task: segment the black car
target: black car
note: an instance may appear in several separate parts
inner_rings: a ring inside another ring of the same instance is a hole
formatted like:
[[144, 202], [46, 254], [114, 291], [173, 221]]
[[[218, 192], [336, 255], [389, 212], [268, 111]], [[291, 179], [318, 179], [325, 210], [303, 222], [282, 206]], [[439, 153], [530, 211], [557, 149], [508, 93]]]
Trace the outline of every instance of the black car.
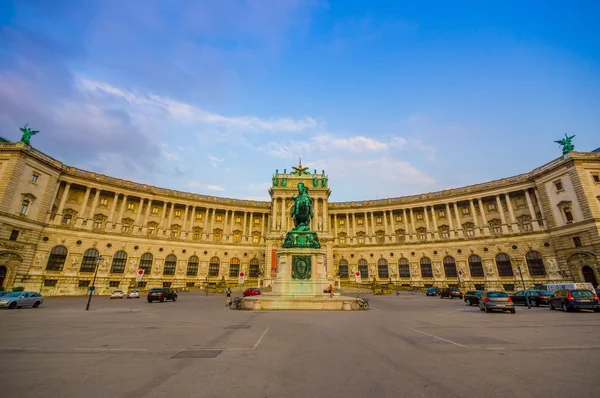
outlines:
[[600, 298], [594, 293], [588, 290], [582, 289], [578, 289], [576, 290], [560, 290], [555, 292], [549, 300], [549, 306], [551, 310], [557, 309], [561, 309], [566, 312], [575, 311], [583, 309], [590, 309], [600, 313]]
[[451, 288], [441, 288], [437, 289], [437, 294], [440, 299], [444, 297], [449, 297], [452, 299], [456, 297], [457, 298], [462, 298], [462, 294], [460, 290], [458, 288], [454, 287], [449, 287]]
[[482, 293], [483, 292], [479, 290], [475, 290], [473, 291], [469, 291], [465, 293], [464, 298], [464, 302], [469, 304], [470, 306], [479, 304], [479, 300], [481, 297]]
[[527, 303], [527, 297], [529, 298], [529, 302], [531, 306], [537, 307], [541, 304], [547, 305], [552, 294], [551, 292], [542, 290], [529, 290], [525, 291], [520, 291], [510, 296], [512, 300], [515, 305], [519, 304], [526, 305]]
[[173, 289], [169, 288], [154, 288], [149, 291], [147, 296], [147, 300], [150, 304], [152, 301], [156, 301], [165, 302], [163, 301], [168, 300], [177, 301], [177, 293]]

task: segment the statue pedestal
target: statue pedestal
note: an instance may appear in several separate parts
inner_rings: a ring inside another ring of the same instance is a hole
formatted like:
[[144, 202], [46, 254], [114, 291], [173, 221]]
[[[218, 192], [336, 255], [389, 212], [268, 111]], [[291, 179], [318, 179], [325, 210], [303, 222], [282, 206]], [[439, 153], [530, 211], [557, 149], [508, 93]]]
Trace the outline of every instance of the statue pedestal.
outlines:
[[[323, 296], [323, 291], [334, 281], [327, 279], [325, 264], [326, 249], [298, 248], [284, 248], [277, 251], [279, 266], [277, 276], [273, 282], [271, 295], [294, 297], [306, 296], [319, 297]], [[306, 277], [308, 273], [304, 270], [304, 265], [310, 265], [309, 278], [301, 279], [297, 276]], [[295, 261], [300, 263], [294, 270]]]

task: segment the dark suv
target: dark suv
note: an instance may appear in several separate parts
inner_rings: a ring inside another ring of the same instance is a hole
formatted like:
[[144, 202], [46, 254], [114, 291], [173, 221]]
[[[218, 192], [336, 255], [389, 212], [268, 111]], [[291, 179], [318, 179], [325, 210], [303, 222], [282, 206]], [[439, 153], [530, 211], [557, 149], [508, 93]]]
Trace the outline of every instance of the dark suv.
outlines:
[[437, 289], [437, 294], [440, 299], [444, 297], [449, 297], [452, 299], [456, 297], [457, 298], [462, 298], [462, 294], [460, 290], [458, 288], [454, 287], [450, 287], [448, 288], [441, 288]]
[[149, 291], [147, 296], [147, 300], [150, 304], [152, 301], [156, 301], [165, 302], [163, 301], [168, 300], [177, 301], [177, 293], [173, 289], [169, 288], [154, 288]]

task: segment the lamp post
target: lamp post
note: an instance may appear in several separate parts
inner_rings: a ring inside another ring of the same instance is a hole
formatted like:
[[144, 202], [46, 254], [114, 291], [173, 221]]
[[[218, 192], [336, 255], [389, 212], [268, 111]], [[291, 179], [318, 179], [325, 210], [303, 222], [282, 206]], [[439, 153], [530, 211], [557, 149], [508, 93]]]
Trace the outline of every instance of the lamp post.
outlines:
[[102, 256], [98, 256], [96, 260], [96, 263], [94, 275], [92, 283], [88, 297], [87, 305], [85, 311], [89, 310], [90, 305], [92, 296], [95, 290], [95, 282], [99, 266], [99, 263], [104, 260]]
[[523, 276], [521, 268], [521, 261], [520, 259], [515, 261], [520, 277], [525, 296], [526, 302], [528, 309], [531, 309], [530, 301], [529, 300], [529, 296], [527, 291], [525, 287]]

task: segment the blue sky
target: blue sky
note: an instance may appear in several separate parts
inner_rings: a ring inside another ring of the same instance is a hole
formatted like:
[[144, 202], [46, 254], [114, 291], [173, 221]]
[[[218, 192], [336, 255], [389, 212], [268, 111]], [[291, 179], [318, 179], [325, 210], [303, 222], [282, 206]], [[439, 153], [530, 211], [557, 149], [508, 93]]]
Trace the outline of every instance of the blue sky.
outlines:
[[0, 135], [18, 141], [23, 123], [42, 131], [32, 139], [33, 146], [70, 165], [167, 188], [228, 197], [267, 200], [272, 172], [294, 166], [301, 155], [304, 165], [328, 172], [333, 202], [392, 197], [467, 185], [527, 172], [561, 155], [556, 140], [575, 133], [575, 150], [590, 151], [600, 146], [600, 3], [595, 1], [421, 1], [417, 2], [286, 0], [261, 1], [61, 0], [0, 1]]

